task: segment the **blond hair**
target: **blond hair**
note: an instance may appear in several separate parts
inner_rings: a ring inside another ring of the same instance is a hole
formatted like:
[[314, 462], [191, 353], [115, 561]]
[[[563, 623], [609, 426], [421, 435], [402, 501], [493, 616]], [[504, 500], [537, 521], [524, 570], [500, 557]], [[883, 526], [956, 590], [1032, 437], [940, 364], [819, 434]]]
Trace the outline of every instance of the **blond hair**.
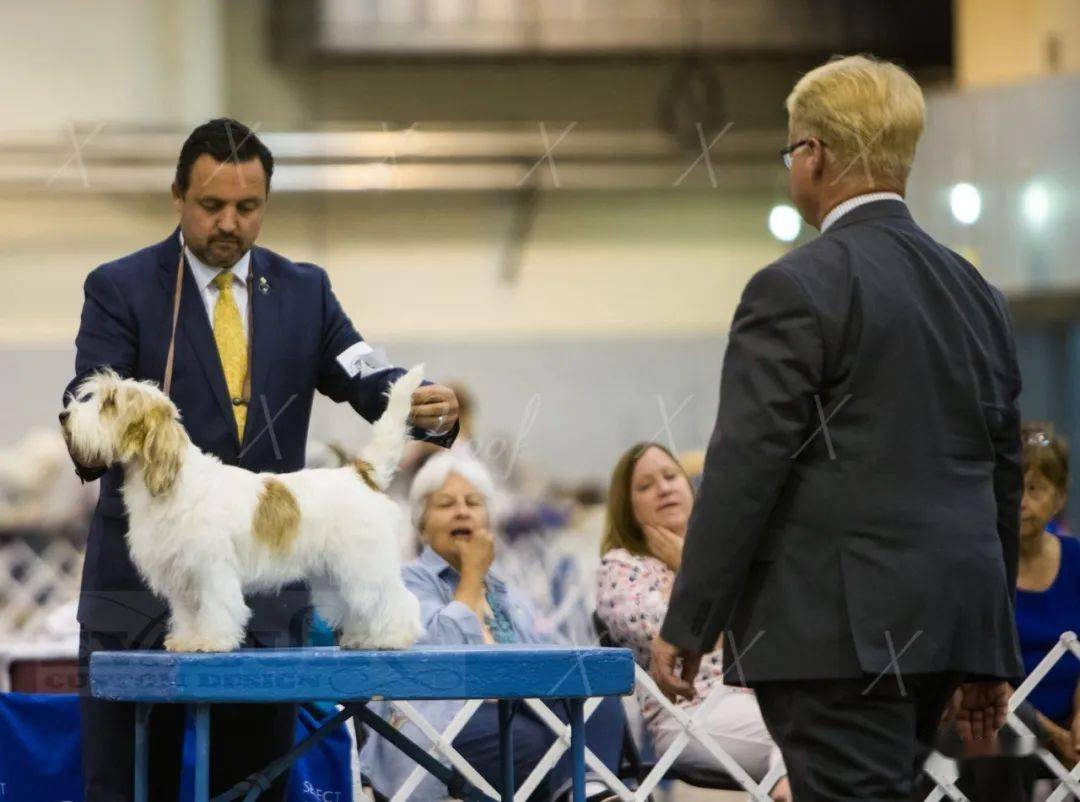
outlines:
[[785, 101], [792, 141], [808, 137], [819, 138], [835, 159], [834, 166], [843, 178], [875, 184], [882, 183], [902, 189], [910, 171], [918, 140], [924, 127], [925, 105], [921, 89], [911, 75], [898, 65], [867, 56], [836, 57], [804, 75], [797, 83]]

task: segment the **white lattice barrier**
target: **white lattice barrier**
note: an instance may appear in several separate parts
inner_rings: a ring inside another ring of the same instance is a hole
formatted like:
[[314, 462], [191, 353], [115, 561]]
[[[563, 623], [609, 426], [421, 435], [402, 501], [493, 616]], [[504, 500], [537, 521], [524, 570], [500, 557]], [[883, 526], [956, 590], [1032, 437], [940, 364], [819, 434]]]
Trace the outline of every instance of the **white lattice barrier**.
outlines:
[[[585, 750], [586, 766], [625, 802], [645, 802], [692, 739], [696, 740], [715, 758], [718, 765], [757, 802], [770, 802], [769, 791], [783, 775], [783, 766], [776, 766], [757, 784], [737, 762], [710, 734], [705, 724], [711, 712], [724, 693], [723, 688], [717, 688], [689, 714], [666, 698], [646, 671], [636, 665], [636, 679], [642, 689], [654, 697], [679, 724], [682, 730], [636, 789], [631, 789], [619, 778], [589, 749]], [[482, 704], [482, 700], [469, 700], [458, 712], [441, 733], [409, 702], [390, 702], [391, 708], [399, 712], [430, 741], [429, 754], [440, 756], [479, 789], [495, 798], [499, 795], [453, 746], [453, 741]], [[550, 747], [515, 793], [515, 802], [525, 802], [570, 746], [570, 729], [542, 700], [528, 699], [523, 702], [557, 736]], [[428, 774], [417, 766], [391, 798], [391, 802], [406, 802]], [[591, 698], [586, 703], [584, 713], [587, 721], [601, 702], [600, 698]]]
[[758, 785], [729, 753], [713, 739], [705, 726], [711, 711], [720, 700], [725, 692], [722, 687], [717, 687], [689, 714], [666, 698], [646, 671], [637, 665], [636, 677], [639, 684], [662, 705], [666, 712], [678, 722], [682, 730], [657, 762], [635, 793], [635, 802], [644, 802], [692, 739], [701, 744], [716, 760], [719, 765], [757, 802], [770, 802], [769, 791], [783, 775], [784, 771], [781, 765], [774, 766]]
[[[1016, 714], [1017, 708], [1025, 701], [1032, 691], [1067, 653], [1080, 660], [1080, 643], [1075, 633], [1068, 631], [1061, 635], [1058, 642], [1013, 693], [1008, 704], [1007, 725], [1023, 738], [1034, 738], [1033, 733]], [[1058, 802], [1070, 798], [1080, 799], [1080, 762], [1070, 771], [1048, 750], [1040, 746], [1034, 752], [1060, 782], [1046, 802]], [[936, 802], [947, 797], [955, 802], [966, 802], [966, 798], [953, 782], [955, 778], [947, 775], [935, 753], [923, 768], [937, 786], [926, 798], [925, 802]]]
[[[395, 701], [390, 703], [391, 708], [399, 712], [432, 742], [427, 752], [432, 755], [438, 755], [455, 768], [471, 783], [483, 792], [494, 798], [499, 798], [499, 794], [453, 746], [453, 740], [458, 735], [482, 704], [482, 700], [468, 700], [441, 733], [409, 702]], [[540, 699], [523, 700], [558, 737], [531, 773], [520, 785], [515, 795], [516, 802], [525, 802], [570, 745], [569, 725], [564, 724]], [[600, 760], [592, 751], [586, 748], [585, 752], [586, 762], [609, 786], [628, 802], [634, 798], [633, 794]], [[406, 802], [428, 774], [418, 765], [395, 792], [390, 802]], [[599, 697], [586, 701], [584, 713], [586, 722], [600, 703]]]
[[40, 555], [23, 541], [16, 540], [0, 548], [0, 641], [17, 638], [24, 639], [31, 637], [52, 610], [77, 598], [82, 561], [82, 554], [64, 539], [51, 541]]

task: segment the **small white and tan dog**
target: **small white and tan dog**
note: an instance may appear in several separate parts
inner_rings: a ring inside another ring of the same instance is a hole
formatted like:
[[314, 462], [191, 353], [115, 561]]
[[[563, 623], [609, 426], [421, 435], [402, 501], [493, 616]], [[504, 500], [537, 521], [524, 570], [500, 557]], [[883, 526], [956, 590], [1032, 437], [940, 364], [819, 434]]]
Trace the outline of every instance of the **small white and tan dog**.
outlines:
[[110, 370], [97, 373], [81, 383], [60, 417], [72, 457], [84, 464], [123, 464], [123, 495], [129, 518], [127, 541], [132, 559], [151, 589], [168, 601], [171, 613], [166, 649], [184, 652], [224, 652], [241, 646], [250, 612], [244, 600], [244, 592], [271, 591], [301, 579], [310, 582], [317, 611], [341, 633], [340, 645], [352, 649], [400, 649], [409, 647], [422, 633], [419, 603], [401, 581], [397, 539], [402, 511], [383, 491], [394, 474], [407, 440], [411, 395], [421, 382], [424, 366], [417, 366], [392, 385], [386, 411], [374, 425], [374, 436], [353, 465], [340, 468], [303, 470], [285, 474], [255, 473], [223, 463], [192, 445], [174, 404], [154, 383], [121, 378]]

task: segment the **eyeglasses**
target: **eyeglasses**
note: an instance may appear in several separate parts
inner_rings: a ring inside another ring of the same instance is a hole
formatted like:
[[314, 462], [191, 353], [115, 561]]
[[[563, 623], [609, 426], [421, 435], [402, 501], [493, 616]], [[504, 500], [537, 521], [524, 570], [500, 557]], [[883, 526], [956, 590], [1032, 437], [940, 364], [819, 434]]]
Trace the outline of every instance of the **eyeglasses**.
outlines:
[[[778, 152], [786, 169], [790, 170], [793, 162], [793, 154], [795, 150], [811, 142], [811, 138], [806, 138], [787, 146]], [[824, 147], [826, 143], [818, 139], [819, 144]]]

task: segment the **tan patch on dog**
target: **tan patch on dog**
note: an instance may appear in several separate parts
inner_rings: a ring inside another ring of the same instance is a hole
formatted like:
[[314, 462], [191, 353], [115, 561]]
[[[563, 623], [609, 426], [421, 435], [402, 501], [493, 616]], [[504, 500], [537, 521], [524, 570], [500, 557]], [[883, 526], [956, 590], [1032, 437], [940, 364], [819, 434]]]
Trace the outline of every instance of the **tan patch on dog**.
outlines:
[[300, 509], [295, 498], [289, 489], [279, 480], [272, 478], [266, 478], [253, 518], [252, 530], [255, 540], [261, 542], [271, 550], [280, 553], [287, 553], [291, 548], [298, 534], [300, 521]]
[[374, 469], [372, 465], [363, 459], [355, 459], [352, 464], [353, 468], [368, 486], [373, 490], [377, 492], [382, 492], [382, 490], [375, 481], [374, 476]]

